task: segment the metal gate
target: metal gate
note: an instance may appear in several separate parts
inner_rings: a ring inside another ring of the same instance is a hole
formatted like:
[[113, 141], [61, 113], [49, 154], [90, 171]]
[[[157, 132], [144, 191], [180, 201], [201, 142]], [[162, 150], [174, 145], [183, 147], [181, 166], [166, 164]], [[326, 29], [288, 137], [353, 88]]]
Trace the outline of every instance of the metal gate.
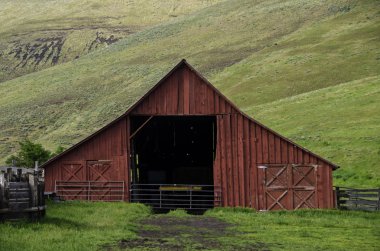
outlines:
[[67, 162], [63, 163], [61, 170], [61, 181], [55, 181], [55, 190], [56, 194], [67, 200], [87, 199], [87, 194], [86, 187], [82, 186], [69, 186], [61, 187], [61, 182], [75, 183], [85, 181], [87, 180], [86, 173], [86, 168], [82, 161], [78, 161], [74, 162]]
[[130, 189], [131, 195], [131, 202], [139, 202], [151, 206], [155, 209], [175, 209], [180, 208], [190, 210], [204, 210], [218, 206], [221, 206], [221, 188], [211, 185], [189, 185], [167, 184], [132, 184]]
[[303, 208], [318, 208], [318, 203], [316, 194], [317, 192], [317, 165], [310, 165], [279, 164], [275, 165], [262, 165], [257, 167], [262, 170], [258, 172], [262, 181], [264, 197], [263, 195], [263, 205], [262, 210], [293, 210]]
[[125, 186], [124, 181], [67, 181], [55, 181], [55, 192], [57, 195], [65, 200], [77, 200], [100, 201], [124, 201], [124, 196]]
[[125, 186], [124, 181], [120, 181], [116, 180], [115, 174], [112, 170], [112, 160], [92, 160], [94, 161], [80, 162], [82, 161], [67, 162], [63, 163], [61, 170], [61, 180], [55, 180], [55, 190], [56, 194], [66, 200], [80, 200], [103, 201], [120, 201], [124, 200]]

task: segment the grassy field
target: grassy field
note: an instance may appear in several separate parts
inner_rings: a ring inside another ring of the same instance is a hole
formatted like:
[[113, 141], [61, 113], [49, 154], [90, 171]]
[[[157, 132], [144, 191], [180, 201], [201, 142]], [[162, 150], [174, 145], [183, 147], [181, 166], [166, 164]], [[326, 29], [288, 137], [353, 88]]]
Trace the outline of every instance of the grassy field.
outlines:
[[0, 224], [0, 250], [59, 250], [95, 250], [105, 243], [118, 240], [124, 238], [136, 238], [136, 221], [142, 219], [150, 214], [150, 210], [145, 206], [136, 204], [118, 203], [100, 203], [63, 202], [65, 203], [52, 203], [48, 204], [47, 215], [42, 221], [34, 223], [25, 222], [5, 223]]
[[232, 237], [219, 238], [224, 243], [240, 243], [247, 246], [251, 243], [261, 243], [265, 244], [262, 249], [267, 248], [271, 250], [377, 250], [380, 244], [380, 231], [377, 226], [380, 222], [380, 217], [379, 213], [331, 211], [320, 210], [318, 211], [306, 211], [257, 213], [250, 210], [240, 209], [215, 209], [205, 214], [227, 221], [234, 225], [234, 231], [242, 233], [239, 239]]
[[209, 6], [218, 2], [218, 0], [194, 0], [180, 1], [176, 0], [158, 1], [141, 0], [137, 1], [131, 0], [114, 1], [108, 0], [90, 0], [82, 1], [68, 0], [60, 1], [38, 0], [5, 0], [0, 2], [0, 60], [0, 82], [19, 76], [50, 67], [57, 64], [73, 60], [97, 49], [106, 47], [132, 34], [161, 23]]
[[379, 107], [380, 93], [380, 76], [358, 80], [302, 94], [261, 105], [248, 107], [245, 112], [252, 114], [261, 121], [298, 142], [314, 150], [327, 158], [337, 162], [343, 167], [334, 172], [334, 185], [345, 186], [380, 187], [380, 169], [378, 163], [380, 163], [380, 111]]
[[192, 250], [196, 249], [209, 250], [376, 250], [380, 244], [380, 231], [377, 227], [380, 223], [380, 214], [363, 212], [321, 211], [304, 211], [259, 213], [246, 209], [212, 209], [202, 216], [191, 216], [181, 211], [176, 211], [162, 215], [152, 215], [148, 208], [138, 204], [116, 203], [63, 202], [48, 204], [47, 216], [39, 222], [13, 222], [0, 224], [0, 250], [120, 250], [167, 250], [172, 247], [176, 250]]
[[[202, 7], [184, 7], [183, 15], [174, 18], [168, 17], [147, 23], [146, 28], [108, 46], [93, 51], [77, 59], [7, 81], [0, 84], [0, 162], [17, 150], [17, 141], [26, 137], [38, 142], [53, 150], [59, 145], [69, 147], [124, 112], [183, 57], [192, 64], [233, 101], [252, 116], [311, 150], [326, 157], [342, 167], [335, 175], [335, 184], [359, 187], [380, 186], [378, 165], [380, 156], [378, 131], [379, 109], [380, 33], [380, 16], [376, 1], [370, 0], [278, 1], [240, 0], [203, 3]], [[88, 20], [83, 16], [84, 21], [67, 21], [65, 25], [73, 27]], [[114, 15], [105, 10], [106, 15]], [[8, 1], [8, 6], [15, 7]]]

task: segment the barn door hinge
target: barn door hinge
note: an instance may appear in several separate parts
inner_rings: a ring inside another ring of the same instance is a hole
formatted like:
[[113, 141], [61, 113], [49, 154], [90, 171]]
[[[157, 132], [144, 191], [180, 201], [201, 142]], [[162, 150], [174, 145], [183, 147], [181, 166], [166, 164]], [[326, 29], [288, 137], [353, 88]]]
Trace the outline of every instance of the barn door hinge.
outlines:
[[256, 167], [260, 169], [264, 169], [268, 168], [268, 167], [264, 165], [260, 165]]

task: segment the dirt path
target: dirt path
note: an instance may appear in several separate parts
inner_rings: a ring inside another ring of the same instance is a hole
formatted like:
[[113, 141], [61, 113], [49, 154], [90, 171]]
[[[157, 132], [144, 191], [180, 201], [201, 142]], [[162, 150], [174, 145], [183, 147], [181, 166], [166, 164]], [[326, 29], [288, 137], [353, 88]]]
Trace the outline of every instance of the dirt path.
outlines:
[[239, 234], [231, 229], [232, 225], [218, 219], [204, 216], [197, 216], [177, 217], [162, 215], [156, 215], [148, 218], [141, 222], [138, 232], [139, 238], [131, 240], [121, 240], [114, 246], [105, 246], [105, 250], [116, 248], [126, 250], [214, 250], [268, 250], [264, 245], [260, 244], [245, 246], [238, 243], [229, 243], [223, 242], [223, 238], [227, 236], [237, 240], [239, 239]]

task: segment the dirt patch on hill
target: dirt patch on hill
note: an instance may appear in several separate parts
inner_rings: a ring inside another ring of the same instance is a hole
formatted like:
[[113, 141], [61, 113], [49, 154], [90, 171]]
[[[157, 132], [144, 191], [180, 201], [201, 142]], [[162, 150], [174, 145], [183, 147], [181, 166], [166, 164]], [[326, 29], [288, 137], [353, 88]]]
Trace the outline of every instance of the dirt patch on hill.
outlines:
[[174, 217], [170, 216], [156, 215], [142, 221], [137, 232], [139, 238], [130, 240], [120, 240], [115, 244], [103, 246], [104, 250], [112, 250], [116, 249], [129, 250], [131, 249], [136, 250], [194, 250], [269, 250], [265, 244], [261, 243], [257, 243], [246, 246], [242, 244], [234, 243], [227, 243], [222, 241], [224, 237], [234, 238], [238, 241], [240, 233], [233, 230], [232, 225], [215, 218], [202, 216]]

